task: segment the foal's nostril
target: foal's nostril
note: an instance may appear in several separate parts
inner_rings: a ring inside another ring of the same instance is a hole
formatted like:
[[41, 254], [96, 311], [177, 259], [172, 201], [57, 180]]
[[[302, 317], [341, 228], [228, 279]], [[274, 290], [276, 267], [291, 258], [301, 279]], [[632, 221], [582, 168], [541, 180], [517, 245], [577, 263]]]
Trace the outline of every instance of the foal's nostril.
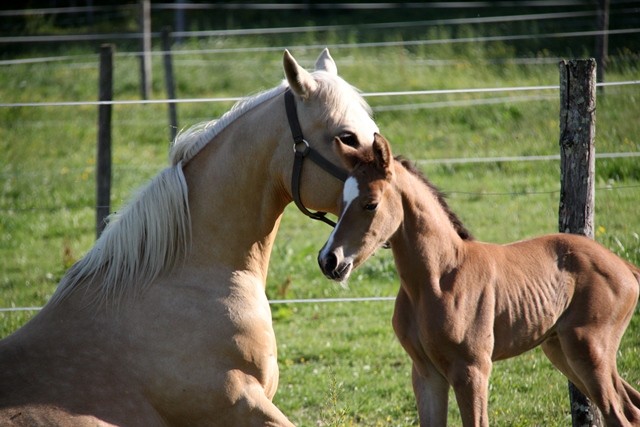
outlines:
[[335, 271], [336, 268], [338, 263], [337, 256], [332, 252], [331, 252], [325, 256], [323, 266], [324, 271], [328, 273]]

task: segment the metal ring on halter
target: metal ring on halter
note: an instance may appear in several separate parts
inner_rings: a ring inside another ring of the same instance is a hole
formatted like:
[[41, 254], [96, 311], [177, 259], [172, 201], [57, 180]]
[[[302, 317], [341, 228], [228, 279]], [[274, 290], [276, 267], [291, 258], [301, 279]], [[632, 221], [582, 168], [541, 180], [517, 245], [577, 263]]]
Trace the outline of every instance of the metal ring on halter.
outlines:
[[[300, 153], [304, 156], [306, 156], [310, 150], [310, 146], [308, 142], [304, 139], [302, 139], [302, 140], [298, 142], [294, 142], [293, 147], [294, 154], [295, 153]], [[300, 143], [304, 143], [305, 147], [304, 146], [304, 150], [301, 151], [297, 149], [298, 145], [302, 144]]]

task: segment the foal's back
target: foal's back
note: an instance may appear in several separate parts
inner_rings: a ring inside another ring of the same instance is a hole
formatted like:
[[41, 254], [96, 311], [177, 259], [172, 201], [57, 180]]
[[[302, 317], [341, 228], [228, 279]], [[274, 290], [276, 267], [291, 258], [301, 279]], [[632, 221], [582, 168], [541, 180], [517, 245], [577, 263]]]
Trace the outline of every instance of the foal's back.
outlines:
[[[624, 260], [607, 248], [596, 241], [580, 235], [557, 233], [512, 243], [503, 246], [504, 262], [517, 267], [522, 273], [531, 278], [552, 276], [560, 274], [558, 279], [562, 285], [575, 292], [579, 292], [592, 287], [597, 287], [598, 283], [603, 281], [607, 283], [604, 287], [613, 291], [617, 288], [621, 293], [625, 287], [632, 295], [636, 295], [636, 302], [639, 289], [640, 269], [632, 264]], [[515, 268], [503, 267], [514, 275]]]
[[[467, 242], [469, 265], [460, 267], [462, 272], [468, 271], [467, 276], [485, 277], [477, 292], [493, 294], [495, 306], [492, 322], [495, 343], [492, 359], [499, 360], [515, 356], [536, 346], [549, 337], [564, 329], [574, 327], [576, 323], [600, 316], [604, 313], [619, 313], [621, 318], [628, 318], [638, 300], [640, 272], [638, 268], [625, 261], [600, 244], [583, 236], [567, 234], [551, 234], [536, 238], [503, 245]], [[457, 286], [469, 293], [469, 288], [461, 281]]]

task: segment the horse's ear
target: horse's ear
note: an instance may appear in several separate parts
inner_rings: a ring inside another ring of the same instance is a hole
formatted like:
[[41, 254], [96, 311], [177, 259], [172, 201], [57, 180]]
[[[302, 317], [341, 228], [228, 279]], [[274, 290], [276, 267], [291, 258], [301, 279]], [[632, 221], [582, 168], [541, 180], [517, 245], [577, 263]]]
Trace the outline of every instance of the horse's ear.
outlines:
[[375, 133], [374, 136], [374, 140], [372, 148], [374, 154], [374, 158], [377, 166], [385, 171], [390, 172], [391, 165], [392, 159], [392, 155], [390, 146], [388, 142], [381, 134]]
[[337, 135], [334, 139], [334, 146], [340, 157], [345, 167], [350, 170], [354, 168], [361, 160], [361, 155], [359, 151], [355, 148], [343, 143], [341, 139]]
[[289, 51], [285, 49], [283, 61], [285, 75], [292, 91], [297, 95], [303, 99], [308, 99], [311, 94], [316, 90], [317, 84], [309, 72], [308, 72], [300, 66], [289, 52]]
[[321, 53], [316, 61], [315, 66], [316, 71], [325, 71], [332, 74], [336, 75], [338, 74], [337, 67], [334, 61], [329, 52], [328, 48], [325, 48]]

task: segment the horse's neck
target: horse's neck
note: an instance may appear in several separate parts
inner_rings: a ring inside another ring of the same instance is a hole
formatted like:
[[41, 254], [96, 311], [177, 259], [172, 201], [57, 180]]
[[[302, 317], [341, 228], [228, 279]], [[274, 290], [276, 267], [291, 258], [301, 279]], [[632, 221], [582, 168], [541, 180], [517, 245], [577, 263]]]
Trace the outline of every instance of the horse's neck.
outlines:
[[285, 117], [274, 119], [273, 114], [285, 108], [272, 108], [272, 104], [277, 103], [279, 99], [274, 99], [249, 111], [228, 126], [210, 142], [185, 166], [185, 174], [189, 188], [189, 200], [192, 223], [192, 246], [186, 262], [192, 266], [207, 267], [223, 266], [232, 270], [250, 272], [264, 280], [266, 276], [270, 253], [282, 213], [288, 201], [286, 193], [283, 189], [279, 171], [273, 169], [275, 156], [281, 156], [282, 147], [279, 143], [285, 130], [281, 124], [286, 122]]
[[406, 282], [402, 286], [424, 286], [426, 282], [434, 283], [438, 282], [441, 276], [448, 273], [458, 265], [462, 248], [464, 244], [436, 197], [421, 179], [409, 172], [403, 168], [398, 168], [396, 181], [402, 198], [404, 217], [400, 230], [394, 236], [391, 242], [397, 266]]

